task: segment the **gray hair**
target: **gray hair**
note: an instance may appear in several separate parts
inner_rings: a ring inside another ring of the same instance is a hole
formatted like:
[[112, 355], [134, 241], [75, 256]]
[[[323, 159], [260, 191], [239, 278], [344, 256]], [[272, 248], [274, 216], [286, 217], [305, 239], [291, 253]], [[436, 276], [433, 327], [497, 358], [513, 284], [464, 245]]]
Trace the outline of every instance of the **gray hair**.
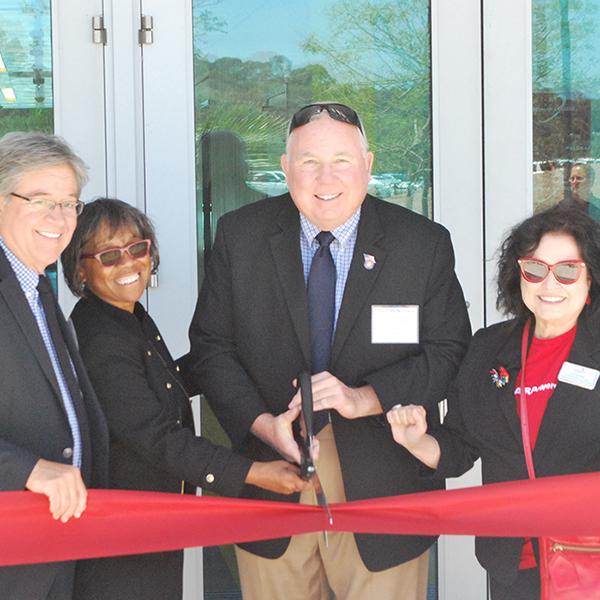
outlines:
[[18, 184], [23, 175], [30, 171], [51, 166], [66, 164], [72, 168], [77, 184], [79, 194], [88, 180], [87, 165], [78, 157], [65, 140], [57, 136], [38, 132], [12, 132], [4, 135], [0, 140], [0, 196], [5, 196], [11, 193]]

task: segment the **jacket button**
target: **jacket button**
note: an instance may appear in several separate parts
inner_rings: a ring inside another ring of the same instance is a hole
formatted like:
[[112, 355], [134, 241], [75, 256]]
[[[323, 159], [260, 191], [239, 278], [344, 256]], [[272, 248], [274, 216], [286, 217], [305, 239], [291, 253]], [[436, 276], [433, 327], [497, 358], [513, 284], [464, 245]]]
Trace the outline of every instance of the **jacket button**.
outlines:
[[160, 335], [156, 335], [156, 339], [157, 341], [161, 341], [161, 337]]
[[213, 483], [215, 479], [215, 476], [211, 473], [210, 473], [206, 475], [205, 479], [208, 484]]
[[172, 384], [169, 382], [166, 383], [166, 388], [169, 389], [173, 388], [172, 387]]
[[152, 356], [152, 352], [149, 350], [147, 350], [147, 354], [148, 356]]
[[176, 422], [176, 424], [181, 425], [181, 419], [177, 419]]
[[177, 366], [175, 367], [177, 372], [180, 372], [180, 368], [179, 365], [175, 365]]
[[68, 459], [72, 458], [73, 454], [73, 449], [69, 447], [68, 447], [64, 449], [63, 448], [62, 454], [63, 458]]

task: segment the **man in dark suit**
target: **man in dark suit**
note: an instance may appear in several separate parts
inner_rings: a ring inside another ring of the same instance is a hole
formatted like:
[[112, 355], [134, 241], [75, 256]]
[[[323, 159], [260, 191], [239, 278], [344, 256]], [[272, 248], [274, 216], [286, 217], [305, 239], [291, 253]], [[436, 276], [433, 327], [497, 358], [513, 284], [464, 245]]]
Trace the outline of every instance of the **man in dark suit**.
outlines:
[[[300, 457], [291, 426], [300, 409], [293, 383], [300, 371], [311, 370], [315, 415], [326, 415], [320, 422], [318, 472], [329, 501], [356, 500], [432, 489], [441, 485], [419, 478], [417, 462], [395, 444], [382, 414], [398, 403], [416, 402], [425, 406], [432, 423], [439, 420], [438, 407], [466, 349], [470, 331], [463, 294], [454, 273], [453, 251], [447, 230], [407, 210], [367, 195], [372, 159], [358, 115], [346, 105], [327, 103], [306, 106], [292, 117], [283, 165], [290, 193], [254, 204], [225, 215], [219, 223], [213, 253], [190, 330], [194, 370], [208, 399], [237, 450], [261, 461], [281, 456], [298, 463]], [[236, 550], [245, 598], [328, 598], [331, 589], [339, 599], [394, 598], [422, 600], [426, 594], [428, 551], [434, 537], [330, 534], [328, 547], [319, 534], [245, 544]], [[300, 502], [315, 503], [312, 489], [302, 493]], [[272, 494], [251, 492], [253, 497], [286, 500]]]
[[[51, 516], [64, 522], [81, 516], [86, 507], [86, 485], [104, 485], [106, 481], [108, 436], [105, 422], [82, 364], [74, 341], [44, 273], [46, 267], [56, 261], [70, 240], [83, 205], [78, 196], [86, 178], [86, 166], [60, 138], [42, 134], [14, 133], [0, 138], [0, 332], [0, 375], [2, 382], [0, 397], [0, 490], [28, 490], [48, 496]], [[74, 561], [0, 568], [0, 596], [5, 600], [70, 599], [73, 585]]]

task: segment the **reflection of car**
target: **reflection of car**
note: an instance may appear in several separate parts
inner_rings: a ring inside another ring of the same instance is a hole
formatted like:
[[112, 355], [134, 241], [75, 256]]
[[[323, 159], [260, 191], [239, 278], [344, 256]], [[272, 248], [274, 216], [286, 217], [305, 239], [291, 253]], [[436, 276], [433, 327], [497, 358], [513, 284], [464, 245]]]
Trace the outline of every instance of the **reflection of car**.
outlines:
[[385, 174], [372, 175], [369, 181], [368, 188], [369, 193], [370, 193], [381, 198], [386, 198], [390, 196], [394, 193], [394, 178], [389, 174]]
[[271, 171], [261, 171], [252, 173], [249, 180], [245, 183], [252, 189], [265, 194], [269, 196], [273, 196], [285, 193], [287, 190], [287, 184], [284, 173], [282, 171], [275, 170]]
[[403, 173], [383, 173], [372, 175], [368, 185], [369, 192], [379, 197], [384, 198], [407, 191], [410, 185], [405, 179]]

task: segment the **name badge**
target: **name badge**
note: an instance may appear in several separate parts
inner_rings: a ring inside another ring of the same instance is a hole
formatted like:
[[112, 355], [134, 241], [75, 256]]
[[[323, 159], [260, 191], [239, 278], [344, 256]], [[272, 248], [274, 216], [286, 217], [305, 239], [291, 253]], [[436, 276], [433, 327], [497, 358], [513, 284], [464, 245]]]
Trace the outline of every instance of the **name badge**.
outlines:
[[374, 344], [415, 344], [419, 343], [419, 305], [372, 305], [372, 338], [371, 342]]
[[595, 389], [596, 384], [600, 375], [600, 371], [595, 369], [565, 361], [562, 366], [558, 375], [558, 381], [566, 383], [590, 390]]

